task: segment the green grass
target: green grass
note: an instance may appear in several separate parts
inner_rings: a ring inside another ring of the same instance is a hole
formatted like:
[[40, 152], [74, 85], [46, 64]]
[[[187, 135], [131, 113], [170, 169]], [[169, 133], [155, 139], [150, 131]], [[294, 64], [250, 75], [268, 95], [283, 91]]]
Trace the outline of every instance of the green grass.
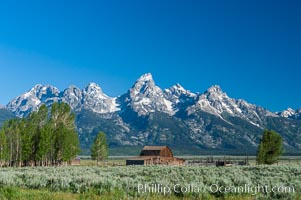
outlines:
[[[126, 196], [120, 195], [120, 191], [113, 191], [109, 193], [98, 194], [98, 193], [92, 190], [82, 194], [76, 194], [68, 192], [52, 192], [48, 190], [42, 189], [29, 189], [17, 187], [12, 187], [2, 186], [0, 189], [0, 200], [26, 200], [30, 199], [39, 200], [106, 200], [129, 199], [135, 199], [140, 200], [144, 199], [155, 200], [176, 200], [183, 199], [181, 200], [196, 199], [205, 199], [210, 200], [221, 199], [213, 196], [204, 196], [200, 198], [191, 196], [192, 197], [181, 197], [171, 196], [155, 195], [151, 195], [147, 197], [136, 197]], [[242, 195], [231, 195], [226, 197], [222, 198], [228, 200], [251, 200], [256, 199], [252, 196]]]
[[[103, 167], [110, 166], [125, 166], [126, 164], [126, 163], [125, 159], [110, 159], [106, 161], [100, 161], [98, 165]], [[81, 159], [80, 164], [80, 166], [97, 166], [97, 162], [95, 160], [87, 159]]]
[[[81, 199], [80, 197], [81, 195], [63, 192], [53, 192], [43, 189], [35, 190], [31, 189], [27, 189], [15, 187], [1, 186], [0, 189], [0, 199], [11, 200], [15, 199], [22, 200], [34, 199], [37, 200], [60, 200], [67, 199], [65, 200], [77, 199]], [[84, 198], [87, 199], [89, 198]]]
[[[216, 199], [216, 198], [229, 199], [300, 199], [301, 189], [301, 165], [276, 165], [272, 166], [246, 166], [224, 167], [209, 167], [187, 166], [180, 167], [166, 166], [107, 166], [105, 167], [85, 166], [52, 167], [0, 168], [0, 198], [5, 199], [59, 199], [61, 196], [64, 199], [105, 199], [104, 196], [108, 199], [161, 199]], [[229, 186], [242, 186], [246, 184], [255, 186], [259, 185], [276, 186], [291, 186], [295, 188], [295, 193], [283, 193], [279, 192], [264, 194], [266, 193], [257, 193], [254, 197], [249, 193], [213, 193], [207, 189], [213, 184], [217, 184], [224, 187]], [[204, 190], [184, 193], [176, 193], [173, 191], [165, 195], [154, 192], [138, 192], [138, 184], [145, 184], [149, 185], [156, 184], [172, 187], [177, 184], [184, 186], [192, 184]], [[38, 195], [36, 197], [29, 195]]]
[[[214, 161], [219, 160], [225, 160], [223, 159], [234, 161], [244, 161], [246, 157], [246, 156], [207, 156], [203, 155], [205, 156], [179, 156], [177, 157], [182, 158], [188, 161], [197, 160], [205, 160], [209, 157], [213, 157]], [[134, 156], [110, 156], [108, 160], [105, 162], [100, 162], [99, 165], [104, 166], [122, 166], [126, 164], [125, 160]], [[284, 165], [288, 164], [289, 165], [301, 165], [301, 156], [283, 156], [278, 160], [278, 165]], [[97, 166], [96, 161], [92, 160], [91, 160], [90, 156], [80, 156], [81, 158], [81, 166]], [[256, 164], [256, 157], [254, 156], [248, 156], [249, 164], [253, 166], [257, 165]], [[139, 155], [138, 153], [136, 156]]]

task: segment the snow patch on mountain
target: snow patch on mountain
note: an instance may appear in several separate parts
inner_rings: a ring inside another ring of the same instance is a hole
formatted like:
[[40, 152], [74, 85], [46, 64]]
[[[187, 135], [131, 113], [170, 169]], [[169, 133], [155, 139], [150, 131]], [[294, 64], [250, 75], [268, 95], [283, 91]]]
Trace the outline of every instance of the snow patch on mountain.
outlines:
[[280, 112], [276, 112], [277, 115], [281, 117], [293, 119], [300, 119], [301, 117], [301, 109], [299, 109], [295, 110], [291, 108], [287, 108], [287, 109]]
[[49, 105], [54, 102], [57, 102], [59, 99], [59, 90], [55, 87], [48, 85], [42, 86], [44, 85], [38, 84], [37, 84], [30, 90], [24, 94], [21, 95], [9, 102], [6, 108], [14, 113], [19, 117], [23, 117], [26, 113], [29, 113], [38, 109], [41, 104], [44, 103], [47, 105]]
[[141, 76], [129, 90], [126, 94], [121, 97], [120, 99], [125, 99], [125, 102], [126, 106], [131, 108], [136, 112], [137, 112], [139, 116], [144, 115], [146, 115], [150, 113], [158, 111], [159, 112], [163, 112], [171, 115], [175, 114], [175, 112], [172, 106], [172, 102], [164, 98], [164, 95], [162, 89], [157, 86], [156, 86], [151, 74], [149, 73], [148, 73]]
[[82, 99], [82, 106], [83, 108], [92, 110], [93, 112], [100, 113], [110, 113], [115, 112], [119, 110], [118, 106], [119, 106], [116, 102], [116, 98], [112, 98], [103, 93], [103, 92], [99, 85], [95, 83], [91, 83], [83, 90], [82, 94], [83, 98]]
[[174, 112], [176, 112], [180, 109], [184, 107], [186, 107], [191, 104], [196, 100], [197, 96], [197, 95], [193, 93], [188, 90], [184, 89], [178, 82], [177, 84], [169, 88], [164, 90], [164, 95], [165, 99], [166, 99], [172, 103], [171, 105]]
[[80, 110], [81, 108], [82, 95], [82, 91], [77, 87], [73, 85], [71, 85], [71, 86], [63, 91], [62, 96], [62, 101], [69, 104], [72, 109], [75, 110]]
[[269, 116], [277, 116], [263, 108], [246, 102], [246, 101], [239, 99], [235, 99], [231, 98], [224, 92], [222, 90], [219, 85], [214, 85], [208, 89], [202, 94], [198, 96], [195, 104], [187, 108], [188, 115], [192, 114], [199, 110], [212, 114], [224, 119], [223, 114], [225, 114], [242, 118], [246, 120], [254, 125], [259, 127], [262, 122], [262, 117]]
[[[269, 116], [273, 117], [278, 116], [288, 117], [297, 112], [289, 109], [277, 115], [261, 107], [247, 102], [243, 100], [230, 98], [217, 84], [207, 89], [203, 94], [193, 93], [183, 87], [179, 83], [171, 87], [163, 90], [156, 85], [151, 74], [147, 73], [139, 77], [127, 93], [118, 97], [110, 97], [104, 93], [99, 85], [95, 83], [90, 83], [82, 90], [73, 85], [61, 92], [57, 88], [50, 85], [35, 85], [32, 89], [9, 102], [6, 108], [16, 114], [17, 116], [22, 117], [33, 111], [37, 110], [43, 103], [49, 106], [54, 102], [67, 102], [74, 111], [78, 111], [85, 109], [98, 113], [105, 114], [122, 112], [126, 109], [130, 109], [138, 114], [138, 116], [147, 115], [153, 112], [162, 112], [170, 115], [174, 115], [180, 111], [191, 115], [198, 111], [206, 112], [217, 116], [226, 121], [225, 115], [243, 118], [254, 125], [259, 126], [263, 123], [264, 117]], [[301, 110], [297, 116], [300, 116]]]
[[291, 108], [289, 108], [279, 113], [280, 116], [283, 117], [288, 118], [293, 116], [296, 115], [296, 111]]
[[211, 114], [216, 115], [221, 117], [221, 114], [224, 112], [234, 115], [234, 114], [238, 114], [242, 113], [241, 109], [236, 105], [235, 100], [232, 99], [228, 97], [226, 93], [224, 93], [218, 85], [215, 85], [211, 87], [198, 97], [196, 104], [192, 106], [187, 109], [188, 113], [190, 114], [196, 111], [197, 110], [201, 110], [207, 112]]
[[14, 113], [18, 116], [21, 117], [25, 116], [31, 112], [37, 110], [42, 104], [46, 104], [48, 106], [55, 102], [64, 102], [70, 105], [73, 110], [78, 111], [82, 109], [87, 109], [97, 113], [108, 113], [115, 112], [119, 110], [119, 106], [116, 102], [116, 98], [111, 98], [104, 94], [99, 86], [95, 83], [90, 83], [87, 87], [81, 90], [75, 86], [71, 86], [62, 92], [61, 92], [55, 87], [48, 85], [44, 86], [40, 84], [35, 85], [32, 89], [9, 102], [6, 108]]

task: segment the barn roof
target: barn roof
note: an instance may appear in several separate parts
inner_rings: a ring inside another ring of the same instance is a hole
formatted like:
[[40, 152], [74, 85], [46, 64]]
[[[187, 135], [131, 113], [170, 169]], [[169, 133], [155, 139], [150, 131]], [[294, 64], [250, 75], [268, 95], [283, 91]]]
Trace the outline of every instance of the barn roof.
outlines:
[[147, 160], [153, 158], [159, 158], [156, 156], [137, 156], [139, 157], [135, 157], [127, 159], [128, 160]]
[[168, 146], [144, 146], [144, 147], [141, 152], [140, 155], [141, 156], [160, 156], [169, 157], [173, 157], [173, 154], [171, 150]]
[[[154, 159], [160, 158], [157, 156], [140, 156], [136, 157], [129, 158], [126, 160], [147, 160], [155, 158]], [[162, 159], [167, 159], [180, 160], [185, 161], [184, 159], [175, 157], [160, 157]]]
[[141, 150], [156, 150], [160, 151], [167, 146], [143, 146], [145, 147]]
[[184, 160], [179, 158], [173, 157], [173, 154], [171, 150], [168, 146], [144, 146], [144, 147], [141, 151], [140, 156], [127, 159], [127, 165], [136, 164], [152, 165], [153, 164], [175, 164], [179, 163], [182, 164], [186, 161]]

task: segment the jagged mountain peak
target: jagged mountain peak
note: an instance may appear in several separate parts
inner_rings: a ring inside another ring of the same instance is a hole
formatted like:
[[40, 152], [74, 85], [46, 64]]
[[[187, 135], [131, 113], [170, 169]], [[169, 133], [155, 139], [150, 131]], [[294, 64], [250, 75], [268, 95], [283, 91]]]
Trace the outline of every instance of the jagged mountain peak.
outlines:
[[179, 91], [186, 92], [186, 88], [185, 90], [184, 87], [178, 83], [176, 84], [171, 87], [170, 86], [170, 90], [174, 90]]
[[35, 85], [30, 89], [33, 90], [37, 90], [43, 87], [43, 85], [41, 84], [37, 84]]
[[93, 82], [92, 82], [87, 85], [82, 92], [81, 106], [86, 109], [91, 110], [94, 112], [99, 113], [111, 113], [119, 110], [119, 106], [116, 102], [116, 98], [112, 98], [108, 96], [104, 93], [99, 85]]
[[146, 73], [142, 75], [137, 81], [138, 82], [144, 82], [153, 81], [153, 77], [151, 73]]
[[79, 88], [75, 85], [71, 84], [72, 85], [68, 85], [70, 86], [64, 90]]
[[[22, 96], [25, 98], [31, 98], [29, 97], [33, 98], [35, 97], [42, 101], [46, 99], [58, 97], [60, 93], [59, 89], [51, 85], [47, 85], [37, 84], [35, 86]], [[36, 102], [37, 104], [37, 101]]]
[[87, 88], [92, 87], [100, 87], [97, 83], [93, 82], [91, 82], [86, 86]]
[[123, 95], [118, 99], [124, 99], [125, 107], [129, 107], [139, 115], [146, 115], [153, 112], [157, 111], [166, 113], [170, 114], [174, 114], [174, 113], [171, 102], [165, 98], [162, 89], [156, 85], [150, 73], [145, 73], [147, 74], [142, 75], [128, 91], [125, 95]]
[[251, 104], [243, 100], [231, 98], [223, 91], [219, 85], [214, 85], [207, 89], [203, 94], [199, 95], [197, 99], [195, 104], [187, 108], [187, 111], [189, 115], [198, 111], [198, 110], [206, 112], [217, 116], [221, 118], [225, 121], [228, 120], [222, 116], [233, 116], [241, 118], [245, 120], [254, 125], [260, 127], [263, 122], [264, 117], [269, 116], [275, 116], [274, 114], [267, 110], [257, 105]]
[[91, 82], [83, 89], [86, 91], [90, 91], [94, 90], [95, 92], [95, 90], [101, 92], [102, 92], [102, 88], [96, 83], [95, 82]]
[[78, 91], [81, 91], [81, 89], [74, 85], [70, 85], [69, 87], [64, 90], [64, 93], [68, 93], [73, 92], [74, 93]]
[[203, 98], [206, 96], [206, 98], [210, 101], [228, 101], [230, 99], [226, 93], [224, 92], [223, 91], [219, 85], [214, 85], [212, 86], [205, 91], [201, 96], [204, 96], [200, 98]]
[[169, 88], [164, 90], [164, 92], [170, 93], [168, 92], [170, 92], [179, 96], [182, 95], [187, 95], [193, 97], [194, 97], [197, 95], [193, 93], [188, 90], [186, 90], [183, 86], [178, 83], [174, 85]]
[[103, 93], [102, 89], [98, 84], [94, 83], [89, 83], [83, 90], [83, 94], [84, 96], [97, 97], [95, 98], [104, 97], [104, 98], [108, 97], [107, 95]]
[[55, 93], [59, 93], [59, 90], [55, 87], [51, 85], [47, 85], [37, 84], [35, 86], [30, 89], [27, 93], [36, 94], [43, 92], [45, 93], [46, 91]]
[[43, 84], [45, 85], [41, 84], [37, 84], [30, 90], [38, 90], [50, 88], [56, 90], [57, 90], [59, 89], [49, 84]]
[[38, 109], [40, 105], [45, 104], [49, 106], [54, 102], [67, 102], [77, 114], [77, 126], [82, 145], [88, 149], [95, 135], [100, 129], [108, 134], [108, 139], [112, 145], [127, 145], [139, 146], [147, 144], [165, 144], [178, 146], [182, 148], [192, 147], [195, 153], [195, 148], [225, 150], [231, 147], [234, 153], [238, 149], [247, 150], [256, 148], [263, 129], [267, 127], [275, 129], [284, 135], [284, 145], [301, 150], [300, 128], [301, 110], [287, 109], [288, 114], [295, 114], [288, 119], [282, 118], [255, 104], [251, 104], [244, 100], [231, 98], [223, 91], [219, 85], [214, 85], [201, 94], [191, 92], [178, 83], [164, 90], [157, 86], [150, 73], [146, 73], [140, 77], [126, 93], [116, 98], [112, 98], [105, 94], [97, 83], [90, 83], [82, 89], [72, 85], [61, 92], [54, 86], [37, 84], [25, 93], [12, 100], [6, 107], [7, 113], [0, 105], [0, 126], [1, 124], [1, 113], [6, 115], [12, 111], [15, 115], [22, 117]]
[[119, 106], [116, 102], [116, 98], [112, 98], [103, 93], [102, 89], [98, 84], [94, 83], [90, 83], [82, 90], [75, 86], [71, 85], [61, 93], [56, 87], [49, 85], [45, 85], [37, 84], [27, 92], [19, 96], [11, 101], [7, 104], [6, 108], [14, 113], [18, 116], [21, 117], [25, 116], [31, 112], [36, 110], [43, 104], [49, 106], [54, 102], [65, 102], [69, 104], [72, 109], [77, 111], [83, 109], [87, 109], [97, 113], [111, 113], [119, 110], [118, 106]]
[[67, 89], [66, 88], [62, 94], [62, 101], [69, 104], [70, 106], [73, 110], [77, 110], [81, 108], [82, 92], [78, 87], [74, 85], [70, 85]]
[[225, 94], [219, 85], [214, 85], [210, 87], [205, 91], [205, 94]]
[[[21, 116], [37, 109], [40, 105], [44, 103], [49, 106], [54, 102], [66, 102], [75, 110], [87, 109], [99, 113], [111, 113], [129, 107], [140, 115], [146, 115], [155, 111], [167, 113], [172, 115], [180, 110], [185, 112], [192, 113], [199, 110], [222, 117], [225, 112], [233, 116], [243, 117], [249, 119], [258, 124], [261, 115], [272, 115], [269, 111], [242, 100], [232, 99], [223, 91], [219, 85], [214, 85], [209, 88], [202, 94], [196, 94], [191, 92], [178, 83], [167, 89], [163, 90], [155, 84], [151, 73], [147, 73], [139, 77], [127, 93], [116, 98], [112, 98], [105, 94], [100, 86], [96, 82], [91, 82], [82, 90], [72, 84], [61, 93], [55, 86], [38, 84], [31, 89], [13, 100], [7, 105], [7, 109]], [[286, 112], [293, 114], [294, 109], [288, 109]]]
[[179, 109], [183, 108], [183, 105], [181, 104], [185, 104], [186, 107], [188, 104], [192, 104], [195, 100], [197, 96], [197, 95], [187, 90], [182, 86], [178, 83], [169, 88], [164, 90], [164, 95], [166, 99], [172, 102], [172, 105], [175, 111], [179, 110]]
[[295, 110], [289, 107], [288, 109], [287, 107], [287, 109], [280, 112], [276, 112], [277, 115], [282, 117], [294, 119], [300, 119], [301, 117], [301, 109], [299, 109]]
[[17, 116], [22, 117], [27, 114], [38, 109], [42, 103], [49, 105], [55, 102], [59, 101], [60, 92], [56, 87], [49, 85], [36, 84], [35, 86], [25, 93], [21, 95], [9, 102], [6, 108], [16, 114]]
[[81, 89], [74, 85], [71, 85], [62, 92], [64, 93], [76, 93], [81, 92]]
[[280, 112], [278, 112], [278, 115], [282, 117], [286, 117], [287, 118], [292, 116], [296, 114], [296, 111], [293, 109], [289, 107], [288, 109], [287, 107], [287, 109]]
[[84, 88], [82, 92], [83, 94], [84, 99], [90, 98], [91, 100], [96, 99], [109, 99], [110, 97], [105, 94], [102, 90], [102, 88], [97, 84], [92, 82], [90, 83]]
[[296, 111], [295, 110], [289, 107], [285, 110], [292, 112]]
[[155, 96], [160, 95], [158, 96], [163, 96], [163, 93], [161, 89], [157, 86], [156, 85], [154, 80], [153, 79], [151, 74], [150, 73], [146, 73], [139, 78], [129, 90], [130, 96], [133, 97], [138, 95], [141, 96], [141, 95], [147, 97]]

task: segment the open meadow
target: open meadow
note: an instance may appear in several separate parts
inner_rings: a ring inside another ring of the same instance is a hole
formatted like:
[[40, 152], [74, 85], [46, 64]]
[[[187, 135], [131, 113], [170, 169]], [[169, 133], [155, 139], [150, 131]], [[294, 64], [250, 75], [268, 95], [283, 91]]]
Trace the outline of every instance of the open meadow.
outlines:
[[[260, 166], [237, 166], [227, 167], [183, 166], [179, 167], [171, 166], [109, 166], [104, 167], [92, 166], [78, 166], [44, 167], [0, 168], [0, 199], [179, 199], [214, 199], [218, 198], [227, 199], [301, 199], [301, 165], [296, 164], [286, 165]], [[228, 191], [226, 187], [230, 187]]]

